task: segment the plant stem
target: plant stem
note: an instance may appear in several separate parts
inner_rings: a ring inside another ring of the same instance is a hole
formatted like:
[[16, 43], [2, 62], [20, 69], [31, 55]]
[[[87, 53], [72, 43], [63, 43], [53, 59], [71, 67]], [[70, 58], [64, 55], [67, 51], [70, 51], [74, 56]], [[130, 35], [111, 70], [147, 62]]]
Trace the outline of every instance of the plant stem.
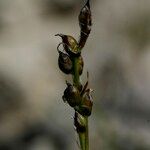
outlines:
[[[89, 142], [88, 127], [88, 117], [83, 116], [85, 120], [85, 132], [78, 132], [79, 139], [80, 143], [80, 146], [81, 150], [89, 150]], [[73, 82], [74, 84], [77, 88], [80, 87], [81, 83], [80, 82], [80, 77], [78, 69], [79, 63], [79, 58], [77, 57], [76, 56], [73, 60]]]
[[80, 144], [81, 150], [89, 150], [89, 141], [88, 128], [88, 117], [85, 117], [86, 123], [86, 128], [85, 132], [81, 133], [83, 132], [79, 133], [81, 132], [78, 133], [79, 135]]

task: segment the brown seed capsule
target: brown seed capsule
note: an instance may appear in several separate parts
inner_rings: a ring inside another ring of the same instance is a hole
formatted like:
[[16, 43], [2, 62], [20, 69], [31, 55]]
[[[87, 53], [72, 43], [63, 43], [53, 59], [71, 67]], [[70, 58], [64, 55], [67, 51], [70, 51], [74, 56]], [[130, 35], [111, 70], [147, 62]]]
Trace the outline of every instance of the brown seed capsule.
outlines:
[[83, 96], [82, 100], [82, 104], [80, 105], [79, 112], [81, 114], [84, 116], [90, 116], [92, 111], [93, 102], [91, 94], [91, 90], [89, 88]]
[[63, 99], [63, 100], [68, 102], [68, 104], [72, 107], [74, 107], [80, 104], [81, 100], [80, 94], [78, 89], [74, 86], [69, 83], [67, 83], [67, 87], [64, 92]]
[[87, 35], [88, 33], [89, 35], [89, 33], [91, 29], [92, 22], [91, 13], [90, 7], [89, 0], [87, 0], [86, 4], [84, 6], [81, 10], [78, 18], [79, 19], [79, 23], [81, 30], [85, 31]]
[[87, 2], [83, 8], [81, 9], [78, 19], [79, 19], [79, 23], [81, 31], [80, 33], [79, 46], [81, 50], [83, 48], [90, 33], [92, 24], [91, 12], [90, 7], [89, 0], [87, 0]]
[[59, 53], [58, 64], [61, 71], [66, 74], [71, 74], [72, 72], [72, 62], [69, 56], [66, 54], [60, 51], [58, 51]]
[[89, 101], [85, 101], [83, 105], [80, 106], [79, 113], [80, 113], [84, 116], [90, 116], [91, 115], [93, 102]]
[[68, 35], [61, 34], [57, 34], [56, 36], [60, 36], [62, 39], [63, 45], [66, 52], [71, 56], [80, 56], [80, 53], [82, 52], [78, 51], [78, 43], [77, 42], [72, 36]]

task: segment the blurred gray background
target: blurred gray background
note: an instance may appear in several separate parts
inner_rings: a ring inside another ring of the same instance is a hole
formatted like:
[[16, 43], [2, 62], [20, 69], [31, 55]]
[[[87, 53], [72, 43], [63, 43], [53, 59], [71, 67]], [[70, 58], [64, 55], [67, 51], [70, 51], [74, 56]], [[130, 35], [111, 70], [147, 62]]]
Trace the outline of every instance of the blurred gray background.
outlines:
[[[85, 1], [83, 0], [0, 0], [0, 150], [77, 150], [77, 136], [73, 127], [73, 110], [66, 104], [64, 104], [61, 98], [66, 85], [65, 84], [66, 79], [70, 80], [71, 78], [64, 75], [58, 68], [57, 64], [58, 54], [56, 48], [60, 40], [53, 35], [58, 33], [71, 34], [77, 39], [79, 38], [78, 14]], [[94, 89], [93, 95], [94, 101], [93, 113], [89, 120], [90, 132], [90, 144], [91, 150], [150, 150], [150, 144], [150, 70], [149, 66], [150, 62], [150, 0], [91, 0], [91, 6], [93, 17], [93, 22], [92, 31], [83, 52], [85, 64], [84, 71], [82, 78], [83, 83], [86, 82], [86, 72], [89, 71], [90, 75], [90, 87]]]

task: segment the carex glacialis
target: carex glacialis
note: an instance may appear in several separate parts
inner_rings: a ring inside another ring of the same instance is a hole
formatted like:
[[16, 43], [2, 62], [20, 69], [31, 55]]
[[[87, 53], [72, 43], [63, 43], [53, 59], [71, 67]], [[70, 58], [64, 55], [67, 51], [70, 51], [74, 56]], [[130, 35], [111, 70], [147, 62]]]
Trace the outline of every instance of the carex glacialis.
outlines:
[[[76, 62], [77, 67], [76, 71], [77, 71], [79, 76], [81, 76], [83, 71], [84, 63], [83, 58], [81, 54], [81, 51], [85, 45], [86, 42], [91, 31], [92, 21], [90, 6], [90, 0], [87, 0], [86, 4], [83, 6], [79, 14], [78, 18], [80, 29], [80, 36], [78, 42], [73, 36], [69, 35], [67, 35], [60, 33], [55, 35], [60, 37], [62, 41], [58, 46], [57, 49], [59, 54], [58, 61], [58, 65], [61, 71], [66, 74], [70, 74], [74, 77], [74, 60], [78, 60]], [[92, 111], [93, 101], [91, 94], [92, 90], [88, 87], [88, 79], [86, 83], [84, 86], [80, 83], [82, 85], [78, 86], [73, 83], [66, 82], [67, 87], [64, 91], [62, 98], [64, 102], [68, 103], [75, 111], [74, 125], [77, 126], [75, 127], [80, 126], [80, 128], [76, 128], [82, 130], [78, 132], [84, 131], [84, 116], [90, 116]], [[59, 47], [61, 44], [64, 50], [60, 50]]]

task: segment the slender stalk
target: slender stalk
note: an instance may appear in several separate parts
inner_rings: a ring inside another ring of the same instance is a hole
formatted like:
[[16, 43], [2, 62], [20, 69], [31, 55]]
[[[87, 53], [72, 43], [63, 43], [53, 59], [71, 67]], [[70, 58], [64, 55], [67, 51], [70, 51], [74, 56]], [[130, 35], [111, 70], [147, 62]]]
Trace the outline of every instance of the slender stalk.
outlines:
[[[84, 86], [81, 84], [80, 79], [81, 73], [82, 75], [84, 61], [83, 60], [81, 55], [81, 51], [86, 43], [88, 37], [90, 33], [92, 24], [92, 20], [90, 6], [90, 0], [87, 0], [86, 3], [83, 8], [82, 8], [78, 17], [78, 19], [80, 27], [80, 37], [78, 43], [75, 39], [75, 38], [69, 35], [60, 34], [56, 34], [56, 36], [60, 36], [62, 38], [62, 42], [58, 45], [57, 49], [59, 53], [58, 64], [61, 71], [66, 74], [72, 74], [73, 81], [73, 85], [67, 82], [67, 87], [64, 92], [63, 98], [64, 102], [66, 102], [75, 110], [74, 123], [77, 132], [79, 137], [80, 145], [80, 150], [89, 150], [89, 145], [88, 124], [88, 118], [91, 114], [92, 110], [93, 102], [91, 95], [91, 90], [88, 86], [88, 79]], [[62, 44], [65, 52], [59, 50], [59, 46]]]
[[88, 128], [88, 117], [85, 117], [86, 121], [86, 128], [85, 132], [81, 133], [83, 132], [79, 133], [78, 132], [79, 136], [80, 144], [81, 150], [89, 150], [89, 141]]
[[85, 137], [85, 133], [78, 133], [80, 144], [80, 146], [81, 150], [88, 150], [86, 148]]
[[[81, 150], [89, 150], [89, 142], [88, 127], [88, 117], [83, 116], [85, 119], [85, 132], [78, 132], [79, 139], [80, 143], [80, 146]], [[79, 87], [81, 83], [80, 82], [80, 78], [78, 68], [79, 64], [78, 66], [79, 58], [77, 57], [76, 56], [73, 60], [73, 82], [76, 87]]]

